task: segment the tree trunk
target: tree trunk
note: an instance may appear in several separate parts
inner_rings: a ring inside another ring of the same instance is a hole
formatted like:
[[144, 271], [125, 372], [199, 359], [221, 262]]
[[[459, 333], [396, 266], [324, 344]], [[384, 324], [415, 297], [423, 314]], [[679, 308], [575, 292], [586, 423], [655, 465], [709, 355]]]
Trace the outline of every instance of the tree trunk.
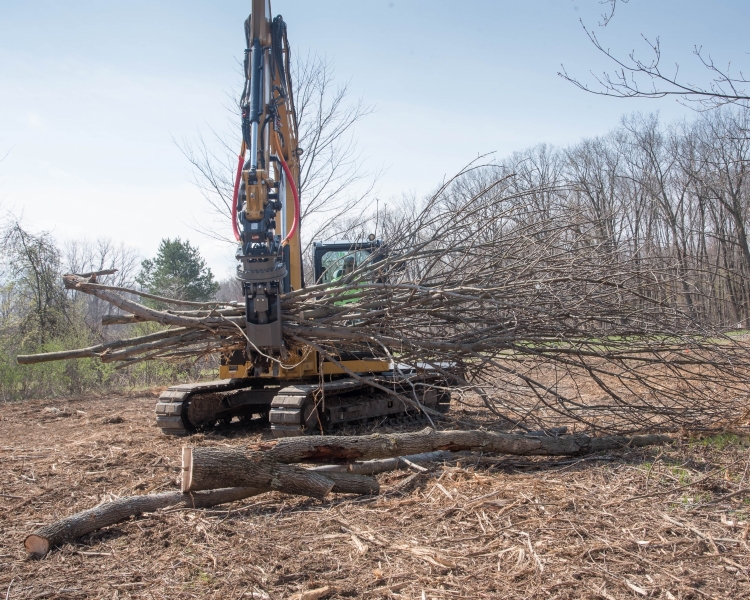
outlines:
[[77, 513], [36, 530], [26, 538], [24, 544], [28, 552], [37, 556], [44, 556], [52, 547], [81, 537], [89, 533], [146, 512], [152, 512], [167, 507], [180, 505], [185, 507], [202, 508], [239, 500], [262, 493], [269, 490], [245, 487], [241, 488], [218, 489], [192, 494], [187, 494], [177, 491], [148, 495], [126, 497]]
[[[591, 437], [585, 435], [533, 436], [473, 430], [463, 431], [437, 431], [427, 428], [419, 432], [340, 437], [334, 436], [286, 438], [278, 441], [274, 447], [263, 453], [267, 459], [281, 463], [340, 463], [393, 457], [444, 450], [453, 451], [475, 451], [519, 455], [579, 455], [628, 446], [635, 447], [664, 444], [672, 440], [669, 436], [659, 434], [635, 436], [621, 436]], [[215, 450], [214, 458], [220, 461], [226, 450]]]
[[285, 438], [266, 450], [227, 448], [183, 448], [183, 492], [234, 486], [264, 487], [283, 492], [321, 498], [332, 492], [372, 493], [379, 490], [376, 480], [356, 473], [375, 473], [398, 468], [400, 460], [357, 463], [344, 473], [327, 467], [316, 469], [304, 469], [288, 464], [301, 462], [339, 463], [388, 458], [440, 451], [475, 451], [521, 455], [578, 455], [628, 446], [635, 447], [666, 443], [671, 439], [664, 435], [590, 437], [583, 435], [552, 436], [507, 434], [483, 431], [437, 431], [427, 428], [419, 432], [394, 434], [342, 437], [336, 436]]
[[[183, 506], [187, 508], [203, 508], [239, 500], [270, 491], [270, 488], [237, 487], [191, 493], [173, 492], [122, 498], [75, 514], [38, 529], [26, 538], [25, 545], [28, 552], [37, 556], [45, 556], [53, 546], [70, 541], [107, 526], [115, 524], [130, 517], [172, 506]], [[337, 493], [374, 494], [379, 493], [379, 485], [375, 479], [366, 476], [407, 467], [407, 462], [426, 462], [448, 458], [450, 453], [431, 453], [420, 455], [345, 465], [330, 465], [314, 468], [309, 471], [323, 474], [334, 483], [331, 491]]]
[[376, 480], [363, 475], [344, 473], [322, 473], [278, 462], [268, 457], [267, 453], [241, 449], [201, 448], [183, 448], [183, 467], [182, 490], [186, 492], [231, 487], [226, 482], [236, 482], [236, 487], [258, 487], [292, 494], [323, 498], [331, 492], [346, 493], [377, 493], [379, 486]]
[[[24, 543], [28, 552], [37, 556], [45, 556], [52, 547], [78, 538], [97, 530], [147, 512], [154, 512], [160, 509], [172, 506], [180, 506], [188, 508], [204, 508], [235, 501], [271, 491], [270, 487], [263, 488], [249, 487], [234, 487], [187, 493], [176, 491], [158, 494], [126, 497], [75, 514], [38, 529], [28, 536]], [[325, 474], [325, 478], [333, 482], [332, 491], [338, 493], [375, 494], [379, 493], [379, 485], [375, 479], [356, 473], [335, 471]], [[386, 468], [391, 465], [379, 464], [366, 469], [372, 472], [381, 472], [399, 467]]]
[[[507, 434], [482, 431], [437, 431], [427, 428], [414, 433], [342, 437], [307, 437], [283, 439], [266, 451], [235, 449], [183, 448], [183, 490], [190, 493], [173, 492], [124, 498], [86, 510], [41, 528], [26, 537], [25, 548], [32, 554], [43, 556], [54, 546], [80, 537], [133, 516], [171, 506], [202, 508], [238, 500], [273, 490], [322, 498], [330, 492], [366, 494], [379, 492], [379, 484], [370, 475], [410, 466], [418, 469], [414, 463], [450, 458], [448, 451], [476, 451], [523, 455], [577, 455], [628, 446], [633, 447], [661, 444], [671, 441], [667, 435], [617, 436], [594, 438], [583, 435], [552, 436]], [[328, 465], [307, 470], [286, 463], [303, 462], [353, 463], [346, 465]], [[363, 459], [381, 459], [367, 462], [352, 462]]]

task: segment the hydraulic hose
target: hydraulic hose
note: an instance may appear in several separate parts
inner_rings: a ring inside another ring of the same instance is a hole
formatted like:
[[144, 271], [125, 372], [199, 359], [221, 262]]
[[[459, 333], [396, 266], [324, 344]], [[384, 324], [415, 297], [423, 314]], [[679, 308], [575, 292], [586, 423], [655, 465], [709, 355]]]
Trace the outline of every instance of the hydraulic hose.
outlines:
[[241, 178], [243, 164], [245, 159], [246, 144], [243, 140], [238, 158], [238, 163], [236, 173], [233, 195], [231, 210], [231, 216], [233, 233], [237, 241], [241, 241], [241, 237], [238, 226], [238, 208], [237, 204]]
[[298, 191], [291, 172], [283, 156], [281, 145], [277, 134], [274, 130], [273, 136], [275, 151], [281, 163], [288, 182], [292, 191], [294, 199], [294, 218], [292, 226], [289, 232], [282, 242], [281, 247], [287, 245], [296, 232], [299, 225], [300, 213], [300, 203]]

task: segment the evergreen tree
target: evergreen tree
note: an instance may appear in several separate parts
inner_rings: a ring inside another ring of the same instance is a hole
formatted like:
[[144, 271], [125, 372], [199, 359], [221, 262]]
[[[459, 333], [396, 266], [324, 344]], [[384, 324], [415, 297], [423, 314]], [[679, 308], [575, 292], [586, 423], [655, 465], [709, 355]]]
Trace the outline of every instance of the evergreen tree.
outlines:
[[220, 285], [215, 281], [212, 273], [201, 256], [197, 248], [193, 247], [187, 240], [183, 241], [179, 238], [172, 240], [167, 238], [162, 240], [155, 258], [144, 260], [141, 264], [141, 271], [136, 280], [144, 289], [153, 294], [181, 300], [194, 301], [207, 301], [212, 300]]

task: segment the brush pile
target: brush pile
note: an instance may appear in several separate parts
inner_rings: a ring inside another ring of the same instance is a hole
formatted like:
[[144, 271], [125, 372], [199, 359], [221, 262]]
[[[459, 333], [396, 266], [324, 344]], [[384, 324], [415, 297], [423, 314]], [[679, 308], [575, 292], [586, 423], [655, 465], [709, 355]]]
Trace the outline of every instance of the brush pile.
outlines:
[[[624, 250], [583, 215], [578, 219], [548, 211], [538, 199], [551, 190], [535, 188], [519, 192], [506, 177], [483, 183], [466, 170], [441, 188], [422, 209], [405, 209], [381, 225], [386, 244], [342, 279], [297, 290], [282, 296], [283, 333], [288, 344], [304, 345], [335, 364], [343, 352], [364, 351], [410, 366], [429, 365], [449, 378], [459, 391], [454, 398], [477, 393], [496, 417], [526, 427], [569, 425], [592, 431], [623, 433], [656, 428], [713, 428], [734, 420], [744, 411], [749, 354], [743, 340], [695, 312], [680, 263], [661, 256], [658, 262]], [[150, 321], [165, 327], [154, 333], [71, 351], [19, 357], [22, 364], [93, 356], [125, 366], [146, 360], [183, 360], [252, 347], [244, 332], [244, 304], [191, 303], [98, 284], [95, 274], [65, 276], [65, 288], [99, 297], [122, 313], [105, 319], [105, 325]]]

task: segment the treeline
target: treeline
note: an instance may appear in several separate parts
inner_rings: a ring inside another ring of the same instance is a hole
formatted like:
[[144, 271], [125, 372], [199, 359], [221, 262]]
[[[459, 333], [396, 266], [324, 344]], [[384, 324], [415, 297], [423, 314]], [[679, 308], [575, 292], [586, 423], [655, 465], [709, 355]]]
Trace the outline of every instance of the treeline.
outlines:
[[610, 257], [617, 256], [630, 268], [645, 274], [671, 272], [681, 284], [670, 296], [700, 321], [746, 328], [749, 315], [750, 250], [748, 235], [750, 200], [748, 174], [750, 163], [750, 111], [722, 109], [700, 115], [693, 120], [664, 125], [656, 115], [634, 115], [623, 119], [621, 126], [606, 135], [586, 140], [564, 150], [543, 145], [514, 155], [502, 163], [502, 171], [516, 175], [508, 180], [508, 185], [519, 190], [539, 190], [526, 199], [530, 215], [559, 222], [566, 220], [576, 239]]
[[93, 345], [106, 341], [145, 334], [156, 330], [155, 325], [147, 323], [125, 326], [102, 326], [102, 318], [117, 311], [112, 306], [89, 295], [72, 293], [62, 287], [62, 274], [113, 270], [117, 272], [99, 277], [99, 283], [146, 290], [162, 295], [190, 300], [208, 300], [221, 289], [195, 248], [180, 240], [163, 240], [156, 258], [142, 261], [134, 250], [106, 239], [59, 244], [49, 233], [34, 233], [17, 221], [11, 219], [4, 224], [0, 242], [0, 402], [33, 397], [55, 397], [168, 384], [180, 379], [197, 378], [206, 369], [214, 370], [215, 365], [202, 361], [198, 363], [164, 363], [145, 361], [123, 367], [95, 359], [88, 359], [23, 366], [16, 364], [16, 355], [56, 351]]
[[[584, 140], [567, 148], [540, 145], [514, 154], [496, 164], [474, 168], [451, 183], [435, 211], [450, 209], [497, 180], [497, 194], [491, 194], [479, 236], [501, 237], [528, 228], [537, 236], [546, 235], [557, 251], [567, 253], [572, 266], [578, 257], [600, 256], [602, 269], [620, 269], [632, 275], [631, 286], [642, 285], [654, 295], [654, 277], [664, 281], [659, 293], [665, 302], [684, 310], [700, 324], [746, 329], [750, 315], [750, 183], [747, 171], [750, 164], [750, 111], [726, 108], [698, 115], [694, 120], [665, 124], [655, 114], [624, 117], [619, 127], [605, 135]], [[359, 228], [363, 236], [377, 221], [379, 237], [387, 238], [402, 220], [420, 212], [412, 200], [370, 219]], [[529, 264], [539, 257], [529, 256]]]

